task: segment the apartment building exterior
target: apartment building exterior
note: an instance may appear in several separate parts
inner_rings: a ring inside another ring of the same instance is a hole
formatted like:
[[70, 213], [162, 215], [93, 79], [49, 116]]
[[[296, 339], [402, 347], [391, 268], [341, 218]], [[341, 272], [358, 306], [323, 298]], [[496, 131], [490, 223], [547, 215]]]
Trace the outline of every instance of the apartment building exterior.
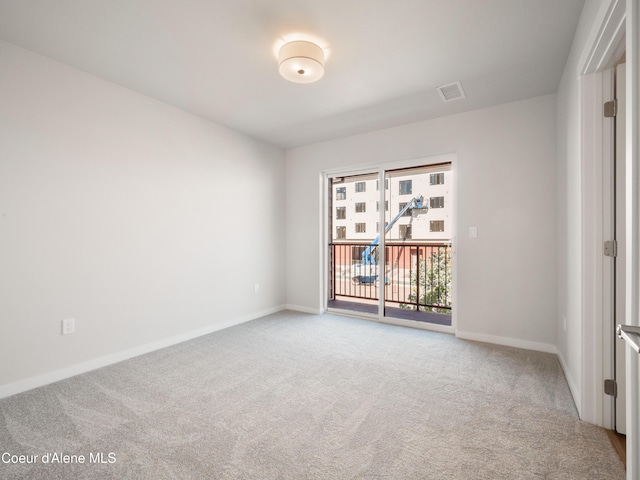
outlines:
[[[424, 208], [410, 208], [394, 223], [387, 233], [386, 238], [387, 242], [447, 242], [451, 239], [452, 213], [452, 174], [450, 164], [389, 173], [385, 179], [385, 199], [383, 207], [385, 211], [385, 225], [392, 221], [412, 199], [421, 197]], [[363, 175], [336, 179], [332, 184], [331, 226], [333, 243], [371, 241], [380, 234], [380, 187], [377, 175]]]

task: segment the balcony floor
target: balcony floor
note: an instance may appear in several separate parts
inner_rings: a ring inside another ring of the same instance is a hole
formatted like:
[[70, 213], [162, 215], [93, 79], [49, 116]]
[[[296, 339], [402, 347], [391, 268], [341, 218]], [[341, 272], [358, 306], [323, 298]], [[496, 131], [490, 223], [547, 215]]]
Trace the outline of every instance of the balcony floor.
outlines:
[[[451, 315], [438, 313], [411, 310], [386, 306], [385, 311], [386, 317], [436, 324], [440, 325], [451, 326]], [[358, 312], [376, 314], [378, 310], [377, 304], [359, 302], [336, 299], [337, 300], [329, 300], [327, 307]]]

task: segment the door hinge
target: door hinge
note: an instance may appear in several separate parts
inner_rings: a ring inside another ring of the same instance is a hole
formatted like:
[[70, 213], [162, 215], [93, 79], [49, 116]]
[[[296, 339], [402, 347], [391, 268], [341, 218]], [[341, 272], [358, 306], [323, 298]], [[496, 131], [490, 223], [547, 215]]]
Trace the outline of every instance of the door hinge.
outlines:
[[604, 117], [608, 118], [613, 117], [615, 117], [617, 113], [617, 99], [615, 99], [604, 103]]
[[612, 397], [617, 397], [617, 384], [615, 380], [610, 379], [606, 379], [605, 381], [604, 379], [604, 393], [607, 395], [614, 396]]
[[610, 257], [617, 257], [617, 241], [615, 240], [604, 241], [604, 255]]

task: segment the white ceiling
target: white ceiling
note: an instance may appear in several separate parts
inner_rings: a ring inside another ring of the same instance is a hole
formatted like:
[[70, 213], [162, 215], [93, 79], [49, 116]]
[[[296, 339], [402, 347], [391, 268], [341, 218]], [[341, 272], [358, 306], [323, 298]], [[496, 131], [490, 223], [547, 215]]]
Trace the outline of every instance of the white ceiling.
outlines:
[[[0, 0], [0, 38], [279, 146], [286, 148], [556, 92], [584, 1], [582, 0]], [[325, 76], [317, 83], [304, 85], [289, 83], [279, 76], [275, 49], [278, 41], [293, 39], [294, 34], [317, 39], [328, 51]], [[435, 87], [461, 80], [467, 98], [444, 104]]]

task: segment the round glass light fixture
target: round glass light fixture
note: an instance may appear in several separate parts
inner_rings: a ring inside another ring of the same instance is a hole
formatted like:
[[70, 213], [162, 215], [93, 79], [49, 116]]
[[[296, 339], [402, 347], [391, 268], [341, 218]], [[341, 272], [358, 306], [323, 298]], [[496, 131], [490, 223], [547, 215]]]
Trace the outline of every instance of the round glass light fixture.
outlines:
[[306, 41], [292, 41], [285, 44], [280, 48], [278, 56], [279, 60], [279, 72], [283, 78], [296, 83], [311, 83], [320, 79], [324, 74], [324, 63], [325, 57], [323, 49], [314, 43]]

